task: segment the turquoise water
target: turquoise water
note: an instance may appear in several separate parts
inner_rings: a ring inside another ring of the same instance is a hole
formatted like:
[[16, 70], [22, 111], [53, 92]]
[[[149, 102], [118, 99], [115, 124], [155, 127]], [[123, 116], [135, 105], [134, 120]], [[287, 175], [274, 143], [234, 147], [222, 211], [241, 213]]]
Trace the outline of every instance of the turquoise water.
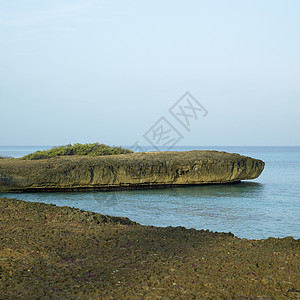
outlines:
[[48, 150], [52, 148], [52, 146], [0, 146], [0, 156], [7, 156], [12, 157], [19, 158], [33, 152], [40, 150]]
[[[230, 232], [241, 238], [260, 239], [259, 238], [292, 236], [300, 239], [300, 147], [196, 147], [177, 147], [172, 150], [212, 149], [238, 153], [261, 159], [266, 162], [265, 170], [258, 179], [230, 185], [213, 185], [160, 189], [105, 192], [39, 193], [0, 194], [0, 196], [13, 197], [29, 201], [35, 201], [54, 204], [62, 206], [69, 206], [115, 216], [125, 216], [144, 225], [167, 226], [183, 226], [188, 228], [207, 229], [215, 231]], [[21, 156], [38, 149], [46, 149], [50, 147], [38, 147], [18, 147], [0, 147], [0, 155]]]

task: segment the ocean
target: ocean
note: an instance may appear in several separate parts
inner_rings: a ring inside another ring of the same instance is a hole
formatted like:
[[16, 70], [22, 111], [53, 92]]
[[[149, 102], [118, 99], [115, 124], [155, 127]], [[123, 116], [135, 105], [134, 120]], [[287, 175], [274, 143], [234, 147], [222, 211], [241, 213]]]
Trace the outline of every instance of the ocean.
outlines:
[[[204, 229], [222, 232], [231, 232], [238, 237], [252, 239], [262, 239], [270, 237], [280, 237], [291, 236], [300, 239], [300, 147], [255, 147], [219, 146], [215, 147], [195, 146], [188, 147], [175, 147], [171, 150], [185, 151], [192, 150], [216, 150], [237, 153], [266, 161], [265, 169], [258, 179], [229, 185], [210, 185], [144, 190], [131, 190], [103, 192], [33, 193], [0, 193], [0, 197], [16, 198], [28, 201], [50, 203], [62, 206], [69, 206], [110, 215], [127, 217], [144, 225], [165, 226], [183, 226], [187, 228]], [[35, 151], [48, 149], [52, 146], [2, 147], [0, 149], [0, 155], [19, 157]], [[154, 150], [147, 146], [147, 151]]]

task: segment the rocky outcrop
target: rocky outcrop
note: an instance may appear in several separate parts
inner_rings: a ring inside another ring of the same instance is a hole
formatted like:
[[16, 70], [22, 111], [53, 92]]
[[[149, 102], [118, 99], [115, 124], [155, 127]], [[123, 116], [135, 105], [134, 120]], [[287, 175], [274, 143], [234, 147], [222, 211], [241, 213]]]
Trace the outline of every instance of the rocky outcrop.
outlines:
[[112, 217], [68, 207], [59, 207], [54, 205], [4, 198], [0, 198], [0, 268], [1, 272], [0, 289], [1, 299], [262, 299], [299, 299], [300, 291], [299, 273], [300, 257], [300, 239], [296, 240], [291, 237], [281, 239], [273, 238], [262, 240], [250, 240], [237, 238], [230, 233], [221, 233], [204, 230], [186, 229], [182, 227], [165, 227], [143, 226], [124, 218]]
[[264, 169], [264, 161], [240, 155], [214, 151], [190, 151], [188, 152], [160, 152], [138, 153], [96, 157], [81, 157], [77, 156], [63, 157], [30, 161], [15, 159], [5, 159], [0, 161], [0, 191], [28, 191], [101, 190], [127, 188], [145, 188], [169, 186], [222, 183], [228, 183], [257, 178]]

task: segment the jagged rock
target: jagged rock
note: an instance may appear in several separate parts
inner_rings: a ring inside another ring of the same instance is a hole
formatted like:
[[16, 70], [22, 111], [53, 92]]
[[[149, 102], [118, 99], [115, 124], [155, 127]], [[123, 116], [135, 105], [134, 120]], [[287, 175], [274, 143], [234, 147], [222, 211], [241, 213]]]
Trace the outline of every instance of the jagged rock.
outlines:
[[187, 185], [221, 183], [228, 183], [257, 178], [264, 169], [264, 161], [240, 155], [214, 151], [194, 151], [186, 152], [159, 152], [139, 153], [94, 157], [79, 156], [59, 157], [49, 159], [33, 160], [4, 159], [0, 161], [0, 191], [27, 191], [78, 190], [98, 190], [128, 188], [145, 188], [180, 185]]

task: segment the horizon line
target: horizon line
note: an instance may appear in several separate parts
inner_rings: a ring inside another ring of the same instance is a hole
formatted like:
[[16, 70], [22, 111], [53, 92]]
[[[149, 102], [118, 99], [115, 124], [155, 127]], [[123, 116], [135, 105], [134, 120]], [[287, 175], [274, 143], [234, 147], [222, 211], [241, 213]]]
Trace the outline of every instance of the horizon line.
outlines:
[[[300, 145], [175, 145], [171, 148], [182, 147], [300, 147]], [[0, 145], [0, 147], [58, 147], [68, 145], [66, 144], [63, 144], [59, 145]], [[150, 145], [140, 145], [140, 147], [150, 147], [154, 148], [154, 146]], [[132, 147], [129, 145], [120, 145], [118, 146], [127, 147]], [[105, 145], [112, 146], [117, 146], [114, 144], [107, 144]], [[165, 147], [167, 148], [169, 146], [160, 146], [161, 148]], [[89, 144], [87, 143], [79, 143], [82, 144]], [[76, 143], [71, 143], [74, 144]]]

